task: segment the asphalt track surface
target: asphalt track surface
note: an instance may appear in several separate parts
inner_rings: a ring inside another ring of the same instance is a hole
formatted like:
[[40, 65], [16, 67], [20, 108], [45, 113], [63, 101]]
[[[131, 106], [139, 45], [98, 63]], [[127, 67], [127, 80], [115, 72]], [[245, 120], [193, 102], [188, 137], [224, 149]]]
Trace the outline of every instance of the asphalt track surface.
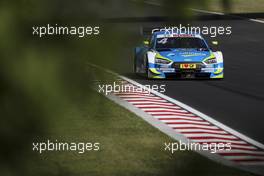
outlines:
[[148, 80], [132, 76], [131, 76], [134, 80], [142, 84], [159, 84], [166, 84], [166, 92], [165, 94], [182, 102], [210, 116], [236, 130], [264, 144], [264, 67], [264, 49], [264, 24], [255, 23], [242, 20], [238, 21], [214, 21], [206, 22], [205, 25], [216, 25], [220, 24], [227, 25], [231, 25], [233, 29], [233, 35], [229, 38], [219, 38], [218, 40], [221, 45], [220, 49], [224, 55], [224, 60], [225, 76], [224, 80], [217, 80], [213, 81], [207, 80]]
[[[251, 21], [245, 19], [224, 17], [213, 17], [206, 20], [195, 21], [192, 25], [211, 26], [232, 26], [232, 35], [228, 36], [221, 36], [216, 38], [220, 44], [219, 49], [223, 52], [224, 58], [224, 69], [225, 76], [224, 80], [148, 80], [143, 77], [132, 74], [133, 62], [132, 56], [128, 55], [129, 59], [120, 64], [128, 70], [120, 73], [144, 85], [157, 85], [166, 84], [166, 90], [165, 94], [190, 106], [222, 123], [247, 136], [259, 142], [264, 143], [264, 57], [264, 24]], [[159, 7], [151, 6], [147, 11], [152, 12], [151, 8], [155, 8], [155, 13]], [[156, 22], [148, 22], [148, 25], [156, 25]], [[126, 48], [132, 52], [133, 48]]]

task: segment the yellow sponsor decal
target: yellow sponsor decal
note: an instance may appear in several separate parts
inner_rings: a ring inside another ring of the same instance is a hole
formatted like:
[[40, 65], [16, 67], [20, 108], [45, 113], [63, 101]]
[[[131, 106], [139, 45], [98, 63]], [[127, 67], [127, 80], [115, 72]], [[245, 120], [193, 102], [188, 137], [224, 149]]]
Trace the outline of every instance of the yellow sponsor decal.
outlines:
[[221, 74], [219, 73], [223, 72], [223, 68], [217, 68], [217, 70], [213, 73], [216, 74]]
[[214, 76], [215, 77], [210, 77], [213, 78], [224, 78], [224, 74], [222, 72], [222, 74]]
[[154, 68], [149, 68], [150, 71], [155, 74], [160, 74], [160, 72], [159, 72]]
[[196, 64], [180, 64], [180, 68], [183, 69], [196, 69]]

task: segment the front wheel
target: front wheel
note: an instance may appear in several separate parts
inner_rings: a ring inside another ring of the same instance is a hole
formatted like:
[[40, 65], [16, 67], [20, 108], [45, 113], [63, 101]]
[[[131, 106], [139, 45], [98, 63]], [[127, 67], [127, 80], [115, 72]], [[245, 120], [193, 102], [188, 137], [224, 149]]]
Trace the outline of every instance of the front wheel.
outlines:
[[136, 60], [136, 56], [134, 56], [133, 70], [134, 73], [137, 74], [137, 69]]
[[146, 78], [150, 79], [148, 78], [152, 77], [149, 75], [151, 74], [149, 70], [149, 67], [148, 60], [146, 57], [145, 62], [145, 74]]

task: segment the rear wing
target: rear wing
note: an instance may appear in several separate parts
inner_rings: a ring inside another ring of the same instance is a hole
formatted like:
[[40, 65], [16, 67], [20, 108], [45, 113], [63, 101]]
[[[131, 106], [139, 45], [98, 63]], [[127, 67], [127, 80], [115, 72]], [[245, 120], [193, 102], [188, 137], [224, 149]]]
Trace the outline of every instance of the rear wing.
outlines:
[[153, 32], [153, 28], [151, 27], [141, 27], [140, 30], [140, 35], [145, 38], [150, 38], [151, 37]]
[[159, 31], [161, 31], [159, 30], [165, 28], [163, 27], [152, 26], [150, 27], [140, 27], [140, 34], [144, 39], [145, 40], [150, 41], [151, 38], [153, 33]]
[[177, 28], [173, 27], [159, 26], [153, 26], [149, 27], [149, 26], [147, 27], [141, 27], [140, 30], [140, 35], [145, 38], [151, 38], [151, 37], [154, 32], [163, 31], [173, 31]]
[[168, 27], [162, 26], [163, 27], [159, 26], [153, 26], [151, 27], [141, 27], [140, 30], [140, 35], [144, 37], [148, 37], [150, 38], [154, 32], [156, 32], [167, 29], [169, 30], [173, 28], [172, 27]]
[[157, 27], [154, 26], [150, 27], [141, 27], [140, 30], [140, 35], [146, 39], [150, 39], [152, 35], [154, 32], [163, 31], [168, 32], [167, 34], [169, 35], [172, 31], [172, 33], [178, 35], [176, 34], [183, 35], [192, 35], [197, 37], [201, 37], [202, 36], [198, 33], [193, 32], [193, 30], [190, 30], [186, 31], [188, 30], [183, 31], [185, 30], [180, 31], [179, 28], [175, 27], [168, 27], [164, 26], [160, 27], [156, 26]]

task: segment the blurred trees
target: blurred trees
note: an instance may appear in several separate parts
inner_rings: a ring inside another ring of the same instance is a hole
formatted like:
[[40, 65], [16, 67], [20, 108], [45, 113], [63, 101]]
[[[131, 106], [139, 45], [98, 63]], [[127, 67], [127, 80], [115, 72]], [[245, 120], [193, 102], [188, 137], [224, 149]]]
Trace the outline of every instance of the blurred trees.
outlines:
[[231, 10], [231, 1], [229, 0], [222, 0], [222, 5], [224, 12], [229, 13]]

